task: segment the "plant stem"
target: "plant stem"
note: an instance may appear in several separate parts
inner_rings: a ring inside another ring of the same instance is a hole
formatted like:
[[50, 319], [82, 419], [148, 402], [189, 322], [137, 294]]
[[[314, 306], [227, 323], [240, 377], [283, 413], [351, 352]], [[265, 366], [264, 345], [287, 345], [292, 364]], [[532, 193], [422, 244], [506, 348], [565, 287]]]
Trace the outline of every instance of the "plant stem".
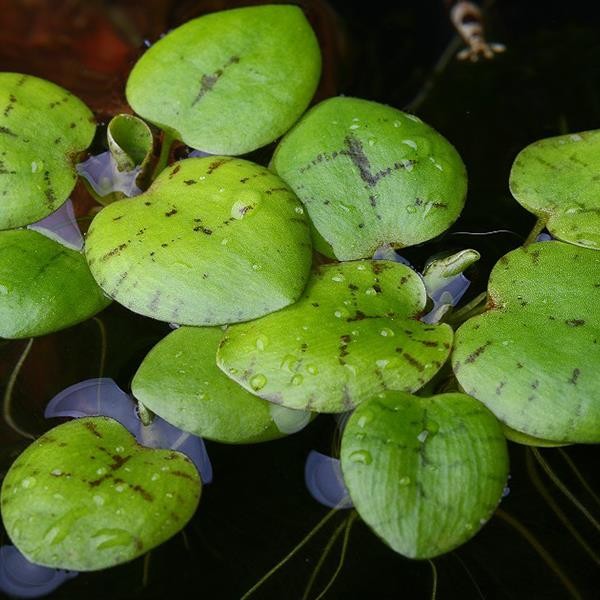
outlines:
[[581, 595], [569, 577], [564, 573], [550, 553], [544, 547], [534, 535], [518, 520], [508, 513], [501, 509], [497, 509], [495, 514], [518, 532], [533, 548], [546, 564], [556, 575], [560, 580], [563, 585], [575, 600], [583, 600]]
[[558, 451], [578, 479], [581, 484], [594, 500], [596, 504], [600, 505], [600, 498], [594, 491], [588, 482], [584, 477], [567, 453], [562, 449], [558, 449]]
[[587, 509], [570, 491], [554, 472], [549, 465], [543, 458], [537, 448], [532, 448], [531, 451], [537, 461], [555, 485], [566, 497], [588, 520], [592, 524], [596, 530], [600, 531], [600, 524]]
[[6, 423], [17, 433], [25, 437], [33, 440], [36, 439], [34, 435], [21, 428], [14, 420], [11, 413], [13, 390], [20, 371], [30, 351], [33, 344], [34, 338], [30, 338], [27, 344], [18, 360], [9, 377], [3, 399], [3, 416]]
[[548, 220], [549, 219], [545, 216], [538, 218], [529, 234], [526, 239], [523, 245], [525, 247], [535, 242], [537, 237], [546, 226]]
[[434, 562], [432, 560], [428, 559], [428, 561], [432, 570], [432, 587], [431, 600], [436, 600], [437, 595], [437, 591], [438, 577], [437, 569]]
[[310, 577], [301, 600], [308, 600], [310, 592], [322, 568], [334, 545], [346, 526], [346, 521], [344, 521], [338, 525], [324, 549]]
[[159, 174], [167, 167], [172, 145], [176, 138], [170, 130], [164, 130], [162, 138], [160, 155], [151, 176], [151, 181], [154, 181]]
[[357, 512], [353, 511], [347, 519], [346, 522], [346, 527], [342, 544], [342, 548], [338, 564], [331, 578], [325, 587], [315, 599], [316, 600], [320, 600], [324, 597], [335, 582], [341, 571], [344, 563], [349, 543], [349, 539], [353, 523], [359, 514]]
[[271, 569], [253, 586], [239, 599], [242, 600], [246, 600], [270, 578], [275, 573], [286, 563], [304, 546], [315, 536], [318, 531], [324, 527], [339, 510], [336, 508], [332, 508], [325, 516], [290, 552]]
[[486, 310], [487, 298], [487, 292], [482, 292], [465, 305], [456, 311], [451, 313], [447, 319], [446, 322], [455, 329], [465, 321], [472, 317], [482, 313]]
[[600, 564], [600, 558], [581, 536], [575, 527], [554, 500], [541, 479], [535, 466], [533, 456], [531, 452], [526, 452], [526, 460], [527, 470], [533, 483], [537, 490], [561, 522], [583, 549], [596, 564]]

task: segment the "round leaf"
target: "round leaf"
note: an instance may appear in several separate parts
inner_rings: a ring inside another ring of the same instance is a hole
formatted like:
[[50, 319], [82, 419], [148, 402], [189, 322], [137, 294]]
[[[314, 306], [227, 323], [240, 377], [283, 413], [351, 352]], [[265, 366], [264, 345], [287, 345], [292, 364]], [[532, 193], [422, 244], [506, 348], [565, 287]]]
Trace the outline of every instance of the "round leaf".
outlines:
[[312, 222], [325, 241], [331, 245], [337, 259], [344, 260], [371, 257], [379, 246], [387, 244], [398, 248], [413, 245], [435, 237], [447, 229], [461, 213], [466, 193], [466, 177], [465, 168], [458, 154], [448, 141], [418, 118], [381, 104], [354, 98], [339, 97], [320, 102], [282, 139], [271, 162], [276, 171], [292, 188], [307, 208]]
[[359, 406], [348, 421], [342, 437], [341, 462], [345, 482], [353, 502], [362, 519], [394, 550], [410, 558], [429, 558], [448, 552], [472, 537], [491, 516], [501, 498], [508, 474], [508, 458], [506, 444], [500, 424], [484, 406], [466, 394], [454, 393], [424, 398], [398, 392], [387, 392]]
[[555, 238], [581, 246], [600, 249], [600, 180], [597, 175], [600, 164], [600, 130], [596, 130], [543, 139], [528, 146], [519, 153], [514, 162], [510, 176], [510, 188], [513, 195], [520, 204], [539, 218], [547, 219], [546, 227]]
[[2, 517], [9, 537], [29, 561], [44, 566], [82, 571], [102, 569], [131, 560], [168, 539], [182, 528], [195, 512], [200, 496], [201, 483], [196, 469], [185, 455], [168, 450], [156, 450], [139, 446], [129, 432], [114, 420], [102, 416], [74, 420], [54, 428], [30, 445], [13, 464], [4, 479], [1, 495]]
[[42, 219], [59, 208], [68, 197], [76, 182], [74, 163], [79, 153], [86, 149], [91, 142], [95, 131], [95, 125], [92, 113], [80, 100], [63, 88], [42, 79], [16, 73], [0, 73], [0, 106], [4, 107], [0, 114], [0, 195], [2, 202], [0, 213], [0, 229], [11, 229], [32, 223]]
[[176, 427], [208, 439], [229, 443], [250, 443], [272, 440], [302, 428], [310, 418], [310, 414], [303, 411], [295, 411], [274, 405], [251, 394], [223, 374], [215, 365], [215, 355], [223, 333], [220, 328], [199, 328], [181, 327], [164, 338], [145, 358], [132, 380], [132, 393], [145, 406]]
[[73, 250], [33, 230], [0, 231], [0, 338], [22, 338], [42, 335], [65, 328], [85, 320], [102, 310], [111, 302], [96, 284], [81, 253]]
[[302, 292], [310, 269], [311, 251], [309, 227], [303, 210], [295, 196], [281, 180], [264, 168], [244, 160], [218, 157], [184, 160], [163, 171], [148, 191], [132, 199], [118, 202], [105, 207], [93, 220], [86, 240], [85, 251], [92, 273], [105, 292], [131, 310], [160, 320], [192, 325], [211, 325], [252, 319], [291, 304]]
[[600, 253], [559, 242], [543, 242], [516, 250], [501, 258], [493, 270], [489, 282], [489, 310], [463, 324], [458, 330], [452, 359], [455, 374], [464, 390], [487, 405], [499, 419], [512, 428], [533, 437], [556, 442], [600, 442], [600, 398], [598, 394], [598, 365], [600, 361]]
[[303, 296], [296, 304], [259, 320], [230, 327], [225, 333], [217, 355], [217, 364], [229, 376], [250, 391], [267, 400], [290, 408], [324, 412], [342, 412], [350, 409], [374, 394], [386, 389], [417, 390], [433, 377], [448, 357], [453, 333], [448, 325], [429, 326], [416, 319], [425, 307], [426, 294], [422, 279], [407, 266], [386, 261], [357, 261], [323, 266], [311, 279]]
[[301, 9], [295, 6], [270, 5], [237, 9], [210, 14], [191, 21], [172, 31], [148, 50], [136, 64], [129, 77], [126, 93], [130, 105], [144, 118], [173, 133], [188, 145], [213, 154], [243, 154], [269, 143], [287, 131], [307, 107], [317, 86], [320, 73], [320, 54], [317, 40]]

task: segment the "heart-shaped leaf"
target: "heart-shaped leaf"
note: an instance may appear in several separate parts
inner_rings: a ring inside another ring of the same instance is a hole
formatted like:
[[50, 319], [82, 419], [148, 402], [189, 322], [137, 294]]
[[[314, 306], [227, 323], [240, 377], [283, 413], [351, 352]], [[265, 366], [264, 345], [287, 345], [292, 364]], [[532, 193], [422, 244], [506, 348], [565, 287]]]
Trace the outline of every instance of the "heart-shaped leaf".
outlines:
[[592, 250], [557, 242], [543, 242], [515, 250], [500, 259], [490, 275], [488, 311], [467, 321], [458, 330], [452, 359], [455, 374], [464, 390], [487, 405], [499, 419], [514, 429], [533, 437], [556, 442], [600, 442], [600, 398], [598, 394], [600, 353], [600, 254]]
[[216, 350], [224, 332], [219, 328], [201, 328], [181, 327], [164, 338], [145, 358], [132, 380], [132, 392], [136, 398], [156, 414], [177, 427], [208, 439], [229, 443], [250, 443], [272, 440], [301, 429], [310, 419], [310, 413], [292, 410], [272, 404], [251, 394], [223, 374], [215, 364]]
[[422, 279], [407, 266], [387, 261], [357, 261], [322, 266], [311, 279], [303, 296], [296, 304], [259, 320], [230, 327], [225, 333], [217, 355], [217, 363], [224, 372], [247, 389], [267, 400], [295, 409], [305, 409], [318, 412], [340, 412], [349, 410], [375, 393], [388, 389], [417, 390], [433, 377], [449, 356], [453, 333], [448, 325], [428, 325], [416, 320], [425, 307], [426, 293]]
[[286, 135], [277, 148], [272, 163], [276, 171], [292, 188], [306, 207], [314, 225], [340, 261], [371, 257], [379, 246], [405, 247], [433, 238], [447, 229], [459, 215], [464, 203], [467, 182], [465, 168], [456, 150], [438, 133], [418, 118], [381, 104], [354, 98], [341, 97], [327, 100], [317, 105]]
[[16, 546], [31, 562], [51, 567], [84, 571], [101, 569], [128, 561], [146, 552], [169, 538], [181, 529], [193, 515], [199, 501], [201, 485], [197, 470], [186, 456], [175, 451], [150, 449], [138, 445], [130, 433], [114, 420], [104, 417], [93, 417], [74, 420], [54, 428], [30, 445], [12, 465], [3, 482], [1, 497], [2, 516], [8, 535]]
[[448, 552], [472, 537], [491, 516], [501, 498], [508, 474], [508, 453], [500, 424], [488, 410], [476, 400], [464, 394], [453, 393], [424, 398], [398, 392], [387, 392], [364, 403], [352, 414], [343, 433], [341, 449], [341, 463], [345, 482], [355, 507], [365, 522], [394, 550], [410, 558], [429, 558]]
[[520, 152], [514, 162], [510, 176], [510, 188], [513, 195], [520, 204], [539, 218], [546, 220], [546, 227], [554, 237], [576, 245], [600, 249], [600, 180], [597, 175], [600, 164], [600, 130], [557, 136], [532, 143]]
[[29, 230], [0, 231], [0, 338], [21, 338], [42, 335], [65, 328], [85, 320], [105, 308], [110, 302], [95, 282], [89, 270], [83, 255], [35, 231]]
[[280, 179], [264, 168], [244, 160], [219, 157], [186, 159], [164, 171], [145, 194], [106, 206], [94, 219], [88, 232], [85, 251], [93, 275], [107, 294], [133, 311], [156, 319], [191, 325], [210, 325], [252, 319], [283, 307], [295, 301], [303, 289], [310, 269], [311, 249], [308, 223], [302, 207], [294, 195]]
[[191, 21], [172, 31], [148, 50], [133, 68], [127, 84], [127, 97], [130, 104], [142, 117], [167, 130], [190, 146], [214, 154], [243, 154], [269, 143], [284, 133], [305, 110], [315, 91], [320, 76], [320, 51], [315, 35], [299, 7], [287, 5], [272, 5], [236, 9], [210, 14]]
[[95, 131], [95, 125], [92, 113], [81, 101], [66, 90], [52, 83], [32, 76], [15, 73], [0, 73], [0, 106], [4, 107], [0, 114], [0, 195], [2, 202], [0, 213], [0, 229], [15, 228], [38, 221], [55, 211], [68, 197], [76, 182], [74, 163], [79, 153], [86, 149], [91, 142]]

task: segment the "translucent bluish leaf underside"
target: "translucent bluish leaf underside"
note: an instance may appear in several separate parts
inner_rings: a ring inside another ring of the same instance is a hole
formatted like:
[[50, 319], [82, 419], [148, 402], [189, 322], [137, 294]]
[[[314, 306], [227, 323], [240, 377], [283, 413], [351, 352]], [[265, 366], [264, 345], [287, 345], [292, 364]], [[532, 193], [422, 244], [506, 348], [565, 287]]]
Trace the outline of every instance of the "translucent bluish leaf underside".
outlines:
[[56, 210], [68, 197], [76, 183], [75, 162], [79, 154], [91, 143], [95, 130], [93, 114], [81, 101], [66, 90], [52, 83], [32, 76], [15, 73], [0, 73], [0, 229], [11, 229], [39, 221]]
[[453, 335], [448, 325], [429, 326], [417, 320], [427, 301], [422, 279], [407, 266], [386, 261], [357, 261], [323, 266], [312, 277], [302, 298], [296, 303], [276, 313], [249, 323], [232, 326], [226, 330], [217, 355], [217, 364], [227, 375], [258, 396], [291, 408], [325, 412], [342, 412], [350, 409], [378, 392], [388, 389], [417, 390], [433, 377], [448, 357]]
[[500, 424], [482, 404], [465, 394], [453, 393], [424, 398], [398, 392], [387, 392], [364, 403], [352, 414], [343, 433], [341, 449], [341, 463], [345, 482], [355, 507], [364, 521], [394, 550], [410, 558], [429, 558], [448, 552], [471, 538], [491, 516], [501, 498], [508, 474], [508, 458], [506, 444]]
[[166, 169], [145, 193], [132, 199], [111, 204], [96, 216], [89, 229], [85, 247], [86, 256], [92, 273], [105, 292], [132, 311], [164, 321], [193, 325], [211, 325], [252, 319], [286, 306], [296, 300], [303, 290], [308, 276], [312, 254], [308, 221], [297, 198], [281, 180], [266, 169], [244, 160], [221, 157], [186, 159]]
[[507, 425], [530, 436], [556, 442], [600, 442], [600, 397], [598, 393], [600, 353], [600, 253], [560, 242], [543, 242], [516, 250], [503, 257], [493, 269], [489, 284], [489, 311], [469, 320], [457, 330], [453, 359], [454, 371], [463, 389], [483, 402]]
[[410, 246], [435, 237], [447, 229], [459, 215], [464, 204], [467, 183], [465, 168], [459, 155], [447, 140], [418, 118], [381, 104], [354, 98], [340, 97], [327, 100], [317, 105], [286, 135], [277, 148], [272, 161], [273, 168], [292, 188], [304, 204], [316, 229], [340, 261], [371, 257], [377, 248], [386, 244], [396, 247]]

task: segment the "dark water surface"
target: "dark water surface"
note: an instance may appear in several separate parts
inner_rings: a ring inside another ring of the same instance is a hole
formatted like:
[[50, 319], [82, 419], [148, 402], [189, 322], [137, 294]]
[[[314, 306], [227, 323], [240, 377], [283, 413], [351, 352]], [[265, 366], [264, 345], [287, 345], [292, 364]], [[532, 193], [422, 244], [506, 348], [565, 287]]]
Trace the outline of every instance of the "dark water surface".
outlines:
[[[403, 108], [421, 97], [416, 113], [442, 133], [459, 149], [471, 177], [467, 206], [458, 223], [440, 239], [405, 253], [418, 266], [434, 252], [472, 247], [483, 253], [481, 263], [471, 269], [472, 296], [485, 289], [490, 267], [501, 255], [520, 244], [535, 220], [512, 200], [507, 183], [511, 163], [519, 150], [539, 137], [600, 128], [600, 24], [591, 2], [497, 0], [488, 13], [488, 39], [506, 44], [507, 52], [492, 61], [470, 64], [451, 60], [423, 99], [420, 95], [435, 65], [454, 36], [442, 0], [371, 1], [359, 3], [312, 1], [304, 3], [324, 46], [324, 74], [319, 97], [340, 93], [359, 96]], [[311, 449], [335, 454], [336, 430], [334, 419], [323, 415], [299, 434], [269, 444], [241, 447], [207, 443], [215, 472], [214, 483], [205, 488], [198, 513], [182, 533], [151, 552], [151, 556], [109, 570], [81, 575], [54, 592], [54, 598], [185, 598], [236, 599], [292, 548], [327, 512], [306, 491], [303, 479], [304, 460]], [[247, 3], [218, 1], [0, 0], [0, 70], [26, 72], [53, 80], [81, 96], [102, 119], [125, 109], [122, 90], [129, 68], [144, 46], [172, 27], [203, 12]], [[598, 566], [567, 531], [549, 505], [553, 503], [571, 520], [581, 536], [600, 554], [600, 533], [561, 495], [524, 447], [511, 445], [510, 493], [500, 505], [508, 518], [494, 517], [474, 539], [451, 554], [436, 559], [439, 599], [551, 599], [600, 597]], [[50, 426], [41, 413], [50, 398], [68, 385], [104, 373], [125, 388], [146, 352], [170, 330], [167, 325], [134, 315], [114, 304], [95, 319], [54, 335], [36, 339], [14, 389], [11, 416], [21, 428], [38, 436]], [[326, 599], [430, 599], [432, 587], [431, 564], [406, 560], [392, 552], [359, 522], [355, 522], [342, 571]], [[256, 599], [298, 600], [331, 534], [347, 513], [341, 513], [255, 595]], [[599, 516], [600, 509], [569, 468], [560, 450], [542, 450], [542, 454], [574, 493]], [[598, 492], [598, 447], [567, 447], [567, 455]], [[0, 421], [0, 476], [29, 441]], [[0, 381], [4, 387], [26, 341], [0, 342]], [[339, 546], [327, 561], [310, 598], [314, 598], [335, 570], [339, 555]], [[79, 217], [87, 217], [93, 204], [81, 188], [75, 196]], [[499, 229], [511, 232], [471, 237], [458, 232], [485, 232]], [[268, 160], [267, 151], [255, 153], [255, 160]], [[0, 544], [8, 541], [0, 528]]]

